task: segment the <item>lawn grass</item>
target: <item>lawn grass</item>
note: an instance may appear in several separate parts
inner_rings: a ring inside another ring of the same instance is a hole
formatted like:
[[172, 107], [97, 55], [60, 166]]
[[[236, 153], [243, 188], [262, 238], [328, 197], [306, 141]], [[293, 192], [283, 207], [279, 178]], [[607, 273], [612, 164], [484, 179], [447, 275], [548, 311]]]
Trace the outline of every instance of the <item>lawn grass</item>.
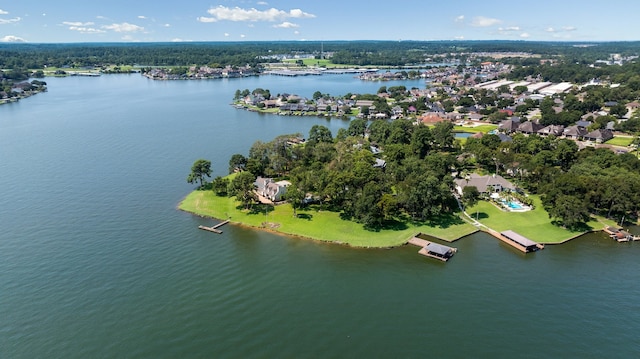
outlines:
[[633, 136], [615, 136], [615, 137], [606, 142], [606, 144], [610, 145], [621, 146], [627, 147], [628, 146], [633, 142], [634, 138]]
[[503, 211], [488, 201], [479, 201], [477, 205], [467, 209], [467, 213], [474, 218], [478, 217], [479, 222], [495, 230], [499, 231], [512, 230], [534, 241], [541, 243], [561, 243], [577, 236], [590, 230], [599, 230], [603, 228], [605, 224], [612, 224], [605, 221], [594, 220], [587, 223], [587, 228], [581, 231], [571, 231], [555, 225], [551, 223], [548, 214], [544, 209], [539, 196], [533, 195], [529, 195], [534, 204], [534, 209], [526, 212], [511, 212]]
[[340, 218], [340, 213], [312, 208], [298, 211], [298, 216], [294, 218], [292, 206], [285, 204], [276, 206], [258, 205], [253, 205], [252, 211], [245, 210], [235, 199], [217, 196], [211, 191], [193, 191], [179, 204], [179, 209], [202, 216], [220, 219], [230, 219], [232, 223], [270, 230], [279, 233], [309, 238], [316, 240], [347, 244], [356, 247], [391, 247], [404, 244], [411, 237], [420, 232], [449, 241], [453, 241], [476, 231], [476, 228], [466, 223], [454, 215], [442, 218], [433, 223], [412, 223], [408, 221], [391, 223], [385, 228], [378, 231], [365, 230], [364, 225]]
[[490, 124], [484, 124], [486, 125], [470, 126], [463, 126], [455, 125], [453, 131], [456, 132], [463, 132], [476, 133], [478, 132], [487, 133], [493, 130], [497, 129], [498, 125]]

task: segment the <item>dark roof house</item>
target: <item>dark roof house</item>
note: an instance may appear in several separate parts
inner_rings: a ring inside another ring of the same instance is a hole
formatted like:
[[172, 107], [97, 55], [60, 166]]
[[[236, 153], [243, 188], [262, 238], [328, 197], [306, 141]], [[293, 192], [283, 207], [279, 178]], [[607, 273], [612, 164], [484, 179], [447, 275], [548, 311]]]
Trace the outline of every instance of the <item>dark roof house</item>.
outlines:
[[576, 126], [570, 126], [566, 128], [565, 129], [563, 133], [565, 137], [573, 139], [580, 139], [584, 137], [588, 133], [586, 129], [584, 127], [575, 125]]
[[538, 132], [543, 126], [536, 122], [531, 121], [527, 121], [519, 125], [517, 131], [527, 134], [533, 134]]
[[591, 132], [585, 135], [584, 138], [586, 140], [593, 141], [598, 143], [602, 143], [607, 141], [614, 137], [612, 131], [608, 129], [599, 129]]

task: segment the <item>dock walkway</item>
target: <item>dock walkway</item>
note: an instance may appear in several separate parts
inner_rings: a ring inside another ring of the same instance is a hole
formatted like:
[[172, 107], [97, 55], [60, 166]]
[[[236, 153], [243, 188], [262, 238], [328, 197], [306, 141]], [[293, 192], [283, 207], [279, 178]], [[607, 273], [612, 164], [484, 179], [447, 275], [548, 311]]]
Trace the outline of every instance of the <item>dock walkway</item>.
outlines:
[[220, 234], [224, 233], [220, 230], [218, 228], [230, 222], [230, 220], [226, 220], [216, 225], [210, 227], [201, 225], [198, 226], [198, 228], [204, 230], [215, 233]]

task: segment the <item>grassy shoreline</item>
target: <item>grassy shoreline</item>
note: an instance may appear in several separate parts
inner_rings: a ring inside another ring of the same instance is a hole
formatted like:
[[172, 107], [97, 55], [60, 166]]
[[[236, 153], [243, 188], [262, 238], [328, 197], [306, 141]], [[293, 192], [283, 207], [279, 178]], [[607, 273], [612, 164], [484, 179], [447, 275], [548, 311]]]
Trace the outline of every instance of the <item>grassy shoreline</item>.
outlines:
[[182, 200], [177, 209], [203, 217], [218, 219], [230, 219], [231, 223], [282, 234], [326, 242], [348, 245], [353, 247], [374, 248], [388, 248], [403, 245], [413, 236], [418, 233], [423, 233], [445, 241], [451, 242], [476, 232], [477, 228], [463, 221], [457, 216], [446, 217], [439, 223], [430, 224], [426, 223], [396, 223], [392, 226], [375, 232], [364, 229], [361, 224], [340, 218], [340, 213], [312, 208], [297, 211], [298, 217], [293, 217], [293, 210], [290, 205], [286, 204], [270, 207], [266, 212], [261, 208], [255, 205], [253, 212], [242, 209], [239, 202], [232, 198], [218, 197], [211, 191], [193, 191]]
[[615, 225], [615, 222], [601, 218], [593, 218], [583, 230], [575, 231], [571, 231], [555, 225], [551, 223], [547, 212], [544, 209], [540, 197], [536, 195], [530, 195], [534, 205], [534, 210], [523, 212], [507, 212], [500, 209], [493, 204], [487, 201], [480, 201], [474, 206], [467, 209], [467, 213], [474, 218], [477, 216], [479, 222], [497, 231], [513, 230], [518, 233], [536, 242], [546, 244], [561, 244], [578, 237], [589, 232], [598, 231], [603, 229], [605, 225]]
[[[206, 218], [219, 219], [229, 219], [231, 223], [274, 233], [325, 242], [364, 248], [390, 248], [406, 244], [409, 238], [418, 233], [423, 233], [443, 241], [452, 242], [477, 232], [477, 228], [455, 216], [446, 217], [431, 223], [398, 222], [378, 231], [367, 230], [360, 224], [341, 218], [339, 213], [325, 210], [315, 207], [298, 210], [298, 216], [294, 218], [292, 206], [285, 204], [274, 206], [254, 205], [252, 210], [246, 210], [233, 198], [215, 196], [214, 192], [196, 190], [187, 195], [178, 205], [177, 209]], [[596, 217], [582, 231], [570, 231], [552, 224], [538, 196], [532, 196], [535, 206], [534, 210], [520, 213], [503, 211], [489, 202], [481, 201], [475, 206], [466, 210], [473, 217], [478, 216], [479, 222], [498, 231], [513, 230], [537, 242], [545, 244], [560, 244], [565, 243], [586, 233], [600, 230], [606, 225], [616, 225], [611, 221]]]

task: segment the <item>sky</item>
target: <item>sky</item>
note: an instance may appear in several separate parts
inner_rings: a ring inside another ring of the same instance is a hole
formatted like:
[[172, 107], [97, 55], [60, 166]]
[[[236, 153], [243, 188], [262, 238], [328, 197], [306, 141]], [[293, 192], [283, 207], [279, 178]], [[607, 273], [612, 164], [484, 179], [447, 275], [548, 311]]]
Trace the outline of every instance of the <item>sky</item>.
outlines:
[[517, 40], [540, 41], [640, 41], [640, 22], [636, 18], [640, 11], [640, 1], [628, 0], [589, 1], [585, 0], [539, 0], [526, 2], [495, 0], [445, 0], [365, 1], [330, 0], [314, 1], [271, 0], [263, 1], [241, 0], [189, 0], [179, 1], [157, 0], [107, 0], [98, 2], [61, 0], [0, 0], [0, 42], [59, 43], [90, 42], [166, 42], [213, 41], [295, 41], [366, 40]]

